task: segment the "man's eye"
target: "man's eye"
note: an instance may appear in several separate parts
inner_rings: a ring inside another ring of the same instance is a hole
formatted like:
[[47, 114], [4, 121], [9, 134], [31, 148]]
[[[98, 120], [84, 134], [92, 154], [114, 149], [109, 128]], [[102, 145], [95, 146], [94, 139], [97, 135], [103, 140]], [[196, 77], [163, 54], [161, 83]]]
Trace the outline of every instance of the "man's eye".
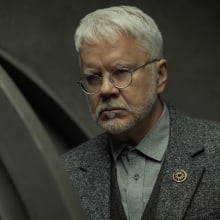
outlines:
[[119, 80], [125, 78], [123, 77], [128, 77], [126, 76], [130, 74], [130, 71], [127, 69], [118, 69], [114, 71], [113, 70], [112, 76], [114, 79], [118, 79]]
[[94, 84], [99, 83], [100, 79], [100, 76], [95, 74], [91, 74], [91, 75], [86, 76], [86, 80], [88, 84]]
[[131, 72], [127, 69], [117, 69], [114, 71], [113, 72], [114, 75], [118, 75], [123, 74], [121, 75]]

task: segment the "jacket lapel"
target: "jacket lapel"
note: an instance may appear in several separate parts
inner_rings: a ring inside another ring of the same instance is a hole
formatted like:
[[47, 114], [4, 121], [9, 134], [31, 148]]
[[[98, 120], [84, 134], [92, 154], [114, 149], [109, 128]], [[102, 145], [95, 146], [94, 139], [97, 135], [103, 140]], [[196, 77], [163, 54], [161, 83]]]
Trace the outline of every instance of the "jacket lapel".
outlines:
[[84, 207], [88, 212], [89, 219], [106, 219], [106, 220], [110, 219], [110, 187], [111, 165], [111, 158], [110, 156], [108, 138], [106, 134], [99, 136], [95, 143], [90, 143], [91, 145], [84, 153], [84, 155], [79, 166], [79, 170], [81, 178], [84, 182], [80, 182], [80, 186], [82, 189], [81, 193], [82, 195], [82, 202]]
[[[205, 171], [205, 162], [204, 143], [200, 143], [198, 138], [193, 138], [193, 129], [190, 127], [192, 123], [191, 119], [178, 113], [172, 108], [169, 107], [170, 113], [170, 134], [168, 147], [157, 183], [153, 192], [151, 200], [154, 204], [150, 213], [154, 213], [151, 219], [182, 219], [184, 218], [200, 182]], [[81, 161], [76, 176], [80, 175], [78, 187], [81, 195], [81, 198], [83, 206], [88, 212], [89, 219], [110, 220], [110, 191], [111, 169], [111, 154], [109, 151], [109, 142], [108, 137], [105, 133], [94, 140], [96, 141], [88, 142], [90, 146], [85, 146], [85, 150], [82, 157], [77, 160]], [[179, 181], [182, 177], [183, 181]], [[175, 177], [172, 176], [176, 173]]]
[[205, 171], [204, 160], [205, 155], [204, 152], [204, 148], [201, 143], [198, 142], [198, 138], [193, 138], [192, 132], [190, 128], [190, 122], [187, 126], [187, 122], [186, 117], [176, 113], [171, 107], [170, 112], [170, 135], [168, 147], [165, 157], [163, 165], [161, 171], [161, 183], [156, 183], [161, 185], [159, 192], [157, 192], [159, 197], [158, 201], [157, 212], [157, 219], [183, 219], [186, 214], [199, 183]]
[[[199, 164], [200, 163], [193, 162], [193, 158], [185, 158], [180, 161], [176, 160], [175, 162], [168, 162], [177, 159], [178, 155], [174, 158], [168, 155], [164, 164], [162, 171], [162, 178], [160, 192], [159, 204], [158, 209], [160, 214], [158, 215], [163, 218], [158, 219], [170, 219], [171, 215], [173, 219], [183, 219], [188, 209], [193, 198], [194, 194], [201, 179], [205, 170], [204, 166]], [[179, 180], [182, 179], [182, 182]], [[179, 179], [178, 177], [179, 174]]]

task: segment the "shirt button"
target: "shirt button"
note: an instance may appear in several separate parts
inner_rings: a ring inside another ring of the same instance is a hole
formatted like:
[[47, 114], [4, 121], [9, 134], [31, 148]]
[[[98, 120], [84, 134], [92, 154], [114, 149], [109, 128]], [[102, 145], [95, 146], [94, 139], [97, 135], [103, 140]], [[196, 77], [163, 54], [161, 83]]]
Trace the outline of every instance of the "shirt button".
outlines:
[[140, 175], [136, 173], [135, 175], [134, 173], [133, 179], [137, 181], [140, 177]]

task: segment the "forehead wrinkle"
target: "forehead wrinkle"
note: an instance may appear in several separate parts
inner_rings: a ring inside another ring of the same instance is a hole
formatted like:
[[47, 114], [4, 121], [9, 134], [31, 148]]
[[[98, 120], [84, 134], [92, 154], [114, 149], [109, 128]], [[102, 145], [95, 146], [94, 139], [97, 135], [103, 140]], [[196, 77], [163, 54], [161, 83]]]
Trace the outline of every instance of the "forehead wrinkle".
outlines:
[[113, 40], [107, 39], [102, 39], [97, 43], [86, 43], [85, 41], [80, 52], [81, 68], [94, 68], [99, 70], [103, 68], [103, 69], [107, 69], [112, 68], [117, 65], [138, 65], [142, 60], [146, 60], [147, 55], [136, 39], [130, 36], [116, 36], [110, 38]]

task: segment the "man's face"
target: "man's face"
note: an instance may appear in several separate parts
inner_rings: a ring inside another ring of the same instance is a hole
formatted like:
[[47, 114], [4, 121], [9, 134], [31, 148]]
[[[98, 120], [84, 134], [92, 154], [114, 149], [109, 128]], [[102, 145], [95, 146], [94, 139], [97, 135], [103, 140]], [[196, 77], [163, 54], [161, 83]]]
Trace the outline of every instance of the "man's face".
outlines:
[[[111, 37], [107, 40], [100, 38], [99, 43], [91, 44], [83, 43], [80, 53], [80, 58], [81, 68], [84, 73], [100, 74], [104, 76], [100, 90], [100, 92], [94, 95], [88, 95], [88, 101], [91, 113], [98, 125], [110, 133], [115, 134], [119, 134], [130, 130], [136, 127], [145, 127], [152, 116], [152, 110], [156, 111], [155, 106], [159, 102], [158, 95], [163, 92], [165, 85], [165, 79], [161, 80], [161, 76], [166, 75], [166, 61], [164, 60], [156, 62], [138, 70], [133, 74], [132, 83], [127, 88], [119, 89], [114, 86], [109, 79], [111, 71], [119, 67], [131, 69], [143, 65], [148, 59], [147, 55], [134, 38], [120, 35], [118, 36]], [[161, 75], [161, 68], [163, 72]]]

